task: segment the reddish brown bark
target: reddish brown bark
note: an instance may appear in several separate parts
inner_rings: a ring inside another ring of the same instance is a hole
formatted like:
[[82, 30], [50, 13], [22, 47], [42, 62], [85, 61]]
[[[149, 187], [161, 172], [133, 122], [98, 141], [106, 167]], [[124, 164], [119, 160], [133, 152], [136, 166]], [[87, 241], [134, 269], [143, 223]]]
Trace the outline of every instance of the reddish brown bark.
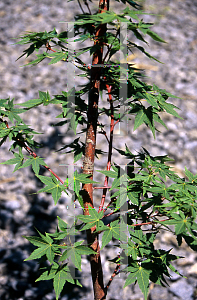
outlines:
[[[91, 71], [91, 86], [89, 94], [88, 109], [87, 115], [88, 119], [86, 139], [85, 154], [83, 165], [83, 174], [89, 174], [91, 179], [93, 179], [94, 162], [96, 142], [97, 123], [98, 117], [98, 102], [99, 98], [100, 76], [101, 67], [92, 66]], [[89, 245], [98, 254], [90, 255], [91, 272], [94, 292], [94, 300], [106, 300], [103, 279], [102, 265], [101, 263], [99, 242], [98, 239], [98, 234], [94, 233], [95, 228], [91, 228], [91, 230], [87, 230], [87, 241]], [[95, 52], [93, 56], [92, 65], [102, 64], [103, 46], [102, 38], [106, 31], [106, 25], [101, 25], [96, 28], [95, 39], [95, 44], [100, 45], [99, 49]], [[83, 189], [83, 201], [85, 209], [83, 214], [88, 215], [89, 213], [88, 206], [94, 207], [93, 198], [93, 188], [92, 184], [84, 184]], [[100, 0], [99, 5], [99, 14], [108, 9], [109, 5], [109, 0]]]

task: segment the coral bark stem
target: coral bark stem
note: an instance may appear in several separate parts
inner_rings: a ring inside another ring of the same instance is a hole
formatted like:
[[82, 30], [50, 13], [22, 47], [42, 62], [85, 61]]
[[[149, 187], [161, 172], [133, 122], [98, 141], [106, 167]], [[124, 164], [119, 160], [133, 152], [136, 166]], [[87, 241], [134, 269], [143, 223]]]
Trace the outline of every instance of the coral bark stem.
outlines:
[[[102, 38], [106, 31], [106, 25], [101, 23], [96, 29], [95, 36], [95, 40], [94, 44], [99, 46], [97, 51], [93, 55], [91, 73], [91, 86], [89, 94], [88, 105], [88, 109], [87, 116], [88, 120], [86, 137], [84, 162], [83, 163], [83, 174], [89, 174], [91, 179], [93, 179], [94, 163], [95, 152], [96, 142], [96, 138], [98, 115], [98, 106], [100, 83], [100, 77], [101, 67], [96, 64], [102, 64], [103, 48], [103, 43]], [[100, 254], [100, 250], [98, 238], [98, 234], [94, 233], [95, 228], [90, 228], [92, 229], [86, 231], [87, 235], [87, 240], [88, 244], [97, 254], [90, 255], [91, 272], [92, 276], [94, 295], [94, 300], [106, 300], [103, 279], [103, 274]], [[84, 214], [87, 215], [89, 214], [89, 209], [94, 208], [93, 197], [93, 188], [92, 184], [83, 184], [83, 191]], [[108, 10], [109, 5], [108, 0], [100, 0], [99, 5], [100, 10], [98, 11], [101, 13]]]

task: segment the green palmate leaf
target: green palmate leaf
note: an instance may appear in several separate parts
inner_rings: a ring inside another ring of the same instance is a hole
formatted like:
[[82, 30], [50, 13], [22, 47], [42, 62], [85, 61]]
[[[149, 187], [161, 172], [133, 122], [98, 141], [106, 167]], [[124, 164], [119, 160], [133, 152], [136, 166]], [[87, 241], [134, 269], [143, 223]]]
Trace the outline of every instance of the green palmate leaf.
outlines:
[[34, 60], [29, 63], [25, 64], [24, 66], [32, 65], [36, 65], [42, 61], [46, 58], [48, 57], [47, 53], [45, 52], [41, 54], [36, 54], [37, 58], [37, 59]]
[[67, 281], [73, 284], [77, 284], [78, 286], [82, 286], [79, 282], [78, 280], [74, 280], [69, 269], [68, 268], [67, 264], [65, 267], [61, 268], [57, 271], [53, 281], [53, 283], [56, 295], [56, 300], [58, 300], [60, 294], [66, 282]]
[[54, 64], [62, 60], [65, 61], [68, 57], [68, 53], [62, 52], [58, 52], [50, 54], [50, 58], [52, 58], [50, 62], [49, 61], [49, 65]]
[[143, 93], [144, 97], [151, 106], [158, 108], [158, 105], [157, 100], [155, 96], [148, 93], [144, 93], [144, 95]]
[[76, 119], [76, 115], [74, 114], [73, 113], [70, 120], [71, 128], [73, 129], [75, 136], [76, 134], [76, 130], [78, 123]]
[[150, 37], [156, 41], [166, 43], [158, 34], [154, 32], [149, 29], [145, 32], [150, 36], [152, 36]]
[[105, 175], [106, 176], [113, 178], [117, 178], [118, 174], [118, 173], [111, 171], [105, 171], [97, 170], [97, 172], [99, 172]]
[[143, 124], [145, 119], [145, 115], [144, 108], [143, 108], [139, 110], [136, 115], [135, 120], [134, 127], [134, 131], [141, 125]]
[[78, 218], [79, 219], [84, 222], [87, 223], [96, 222], [103, 218], [103, 211], [102, 211], [98, 213], [95, 209], [90, 206], [89, 207], [89, 215], [79, 215]]
[[53, 240], [46, 234], [46, 237], [39, 233], [41, 236], [41, 238], [37, 237], [29, 237], [23, 236], [27, 239], [33, 244], [39, 248], [37, 250], [36, 248], [26, 260], [25, 258], [25, 261], [30, 260], [38, 259], [45, 255], [46, 255], [50, 263], [54, 263], [53, 262], [55, 256], [55, 253], [59, 253], [57, 249], [56, 251], [52, 244]]
[[67, 281], [68, 281], [73, 284], [74, 284], [74, 280], [69, 272], [67, 272], [67, 268], [62, 268], [64, 269], [60, 269], [57, 271], [53, 281], [54, 288], [56, 295], [56, 299], [58, 299], [61, 292], [66, 282]]
[[54, 184], [54, 183], [51, 177], [50, 177], [39, 175], [38, 178], [46, 185]]
[[153, 119], [154, 121], [159, 123], [165, 127], [167, 130], [168, 128], [167, 127], [160, 117], [157, 112], [159, 112], [157, 110], [153, 109]]
[[104, 232], [102, 238], [102, 244], [101, 251], [112, 239], [112, 235], [113, 237], [112, 232], [111, 230], [107, 230], [105, 231]]
[[118, 209], [120, 209], [127, 201], [127, 188], [123, 187], [121, 187], [120, 187], [118, 192], [117, 190], [117, 192], [113, 194], [113, 197], [117, 196], [116, 207]]
[[194, 182], [195, 180], [197, 183], [197, 175], [194, 176], [185, 166], [185, 174], [188, 178], [189, 180]]
[[130, 273], [127, 278], [123, 287], [124, 288], [129, 285], [135, 282], [136, 280], [136, 273]]
[[96, 221], [88, 223], [84, 226], [83, 227], [80, 231], [86, 230], [91, 228], [95, 226], [97, 226], [95, 227], [99, 230], [98, 231], [103, 229], [103, 225], [104, 226], [102, 221], [98, 220], [100, 221]]
[[35, 157], [37, 158], [32, 159], [32, 168], [36, 175], [37, 174], [38, 174], [40, 169], [40, 165], [43, 165], [44, 167], [45, 163], [43, 160], [44, 159], [39, 158]]
[[91, 176], [88, 174], [82, 174], [82, 173], [80, 174], [76, 171], [75, 170], [74, 176], [74, 180], [85, 184], [86, 183], [100, 183], [95, 181], [94, 181], [89, 178], [87, 178]]
[[133, 203], [135, 205], [139, 205], [139, 193], [138, 192], [134, 192], [130, 191], [132, 192], [128, 192], [128, 197], [132, 204]]
[[128, 271], [132, 271], [131, 272], [128, 276], [124, 286], [125, 287], [130, 284], [136, 281], [136, 277], [139, 286], [141, 290], [144, 295], [145, 299], [147, 299], [148, 291], [149, 279], [151, 271], [146, 269], [141, 266], [137, 264], [137, 266], [135, 263], [135, 266], [129, 267], [127, 269]]
[[118, 189], [120, 186], [120, 178], [116, 178], [115, 180], [114, 178], [112, 185], [110, 189], [110, 191], [114, 189]]
[[14, 172], [20, 168], [22, 166], [24, 158], [23, 155], [20, 155], [16, 153], [14, 153], [15, 158], [13, 158], [1, 163], [2, 164], [6, 164], [10, 165], [12, 164], [16, 164], [16, 165], [13, 172]]
[[58, 216], [57, 215], [58, 221], [58, 226], [61, 231], [67, 231], [68, 227], [68, 224], [64, 221]]
[[25, 261], [32, 260], [40, 258], [44, 255], [46, 255], [48, 247], [49, 247], [48, 244], [43, 245], [45, 246], [40, 247], [32, 252], [30, 256], [29, 257], [25, 259]]
[[39, 91], [39, 96], [41, 100], [44, 105], [48, 105], [50, 100], [50, 96], [48, 91], [46, 92]]
[[75, 180], [75, 177], [74, 180], [74, 192], [76, 193], [77, 197], [79, 197], [80, 189], [81, 189], [81, 185], [79, 180]]
[[121, 244], [121, 248], [124, 249], [125, 255], [127, 256], [131, 256], [133, 260], [137, 260], [137, 256], [139, 255], [138, 246], [137, 247], [134, 243], [129, 240], [128, 240], [127, 244]]
[[41, 269], [43, 270], [47, 270], [42, 273], [42, 275], [35, 281], [48, 280], [53, 279], [53, 284], [56, 295], [56, 299], [59, 299], [59, 296], [66, 282], [69, 282], [73, 284], [76, 284], [80, 286], [82, 285], [77, 281], [79, 280], [74, 280], [71, 274], [69, 267], [65, 264], [60, 267], [55, 261], [54, 264], [50, 267], [45, 267]]
[[145, 50], [142, 46], [139, 46], [135, 44], [130, 42], [129, 40], [128, 43], [128, 47], [130, 50], [131, 52], [131, 50], [133, 47], [133, 46], [143, 53], [149, 58], [154, 60], [160, 63], [163, 63], [160, 61], [156, 58], [151, 55], [146, 51]]
[[94, 251], [90, 248], [86, 246], [80, 245], [82, 246], [77, 246], [76, 248], [77, 252], [81, 255], [95, 254], [98, 253]]
[[[58, 299], [61, 292], [67, 280], [67, 274], [64, 270], [60, 270], [59, 273], [58, 271], [54, 278], [54, 288], [56, 295], [56, 299]], [[74, 281], [73, 279], [71, 279], [73, 282], [70, 283], [74, 283]]]
[[[51, 246], [50, 248], [49, 246], [46, 252], [46, 256], [49, 262], [52, 263], [54, 262], [55, 254], [55, 249], [56, 251], [55, 247]], [[56, 253], [57, 255], [57, 250]]]
[[147, 299], [148, 293], [149, 288], [148, 287], [149, 283], [150, 271], [145, 269], [141, 266], [140, 265], [138, 272], [136, 273], [138, 284], [141, 290], [144, 295], [145, 299]]
[[75, 151], [74, 158], [74, 163], [75, 163], [80, 159], [82, 158], [83, 154], [83, 150], [80, 150], [82, 151], [78, 153], [76, 152]]
[[186, 228], [186, 225], [184, 221], [180, 222], [178, 222], [175, 227], [175, 233], [178, 235], [185, 232]]
[[90, 207], [89, 208], [89, 213], [91, 217], [98, 221], [103, 217], [103, 211], [100, 211], [99, 213], [94, 209]]
[[[14, 108], [14, 102], [13, 104], [14, 98], [11, 101], [9, 98], [7, 99], [1, 99], [1, 105], [3, 108], [4, 109], [0, 109], [0, 115], [4, 117], [8, 117], [11, 122], [14, 123], [14, 119], [15, 120], [22, 123], [22, 119], [20, 118], [18, 114], [25, 112], [25, 109]], [[4, 101], [2, 100], [6, 100]], [[6, 103], [4, 102], [6, 101]]]
[[43, 272], [40, 277], [36, 279], [36, 283], [37, 281], [48, 280], [53, 279], [55, 276], [59, 267], [59, 266], [55, 261], [54, 264], [49, 267], [45, 267], [41, 269], [43, 270], [47, 270]]
[[68, 253], [71, 259], [71, 260], [77, 269], [81, 271], [81, 256], [78, 252], [77, 250], [76, 252], [76, 248], [71, 248], [73, 249], [68, 252]]
[[59, 261], [64, 261], [64, 260], [69, 258], [69, 256], [71, 260], [75, 266], [75, 267], [81, 271], [81, 255], [94, 254], [96, 254], [96, 252], [86, 246], [81, 245], [81, 243], [84, 241], [80, 241], [80, 242], [73, 243], [75, 244], [71, 246], [67, 246], [67, 248], [63, 253]]
[[35, 246], [41, 247], [46, 246], [46, 242], [47, 244], [46, 240], [43, 239], [43, 238], [35, 236], [31, 236], [27, 237], [24, 237], [27, 239]]
[[55, 177], [52, 178], [50, 177], [39, 175], [36, 176], [47, 186], [40, 190], [39, 189], [39, 193], [44, 192], [51, 193], [55, 204], [57, 204], [57, 202], [61, 196], [63, 190], [64, 191], [65, 191], [65, 187], [59, 184], [59, 183], [55, 178]]
[[26, 102], [17, 104], [18, 105], [26, 107], [29, 109], [33, 107], [35, 107], [41, 104], [42, 104], [42, 100], [40, 99], [31, 99], [27, 101]]
[[46, 164], [43, 160], [42, 158], [38, 157], [32, 157], [28, 159], [27, 159], [20, 168], [22, 168], [32, 165], [32, 168], [35, 174], [38, 175], [40, 169], [40, 165], [41, 165], [45, 166]]
[[127, 237], [124, 231], [126, 230], [126, 224], [124, 223], [119, 223], [119, 220], [117, 220], [110, 223], [110, 227], [106, 226], [101, 229], [105, 231], [104, 232], [102, 238], [102, 245], [101, 249], [103, 249], [112, 239], [112, 237], [118, 240], [119, 240], [127, 242]]
[[178, 108], [174, 105], [173, 104], [162, 101], [159, 101], [158, 105], [168, 113], [178, 118], [183, 119], [183, 118], [179, 116], [179, 114], [173, 109], [180, 109]]
[[0, 107], [4, 107], [5, 108], [7, 103], [9, 100], [9, 98], [5, 98], [7, 99], [0, 99]]
[[134, 26], [129, 26], [129, 29], [131, 29], [135, 35], [137, 39], [143, 41], [145, 43], [147, 43], [143, 37], [139, 32], [140, 31], [138, 31], [134, 28], [132, 27]]
[[134, 126], [134, 131], [141, 125], [144, 123], [145, 124], [150, 128], [153, 134], [153, 135], [155, 139], [155, 127], [154, 120], [160, 123], [165, 126], [165, 125], [162, 121], [157, 115], [155, 112], [155, 109], [151, 106], [147, 108], [146, 108], [141, 105], [142, 106], [137, 105], [135, 112], [136, 114]]
[[[175, 273], [182, 277], [187, 278], [185, 277], [179, 272], [178, 271], [173, 265], [169, 264], [169, 268]], [[178, 256], [177, 258], [179, 258]]]

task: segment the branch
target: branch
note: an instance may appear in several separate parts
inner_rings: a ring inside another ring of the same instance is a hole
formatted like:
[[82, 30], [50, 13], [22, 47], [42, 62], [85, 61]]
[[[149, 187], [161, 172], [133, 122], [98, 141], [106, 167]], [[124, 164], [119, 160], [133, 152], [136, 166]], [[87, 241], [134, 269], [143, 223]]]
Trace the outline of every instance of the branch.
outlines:
[[[106, 138], [108, 143], [110, 143], [110, 142], [107, 136], [106, 131], [102, 128], [101, 127], [101, 132], [97, 132], [103, 134]], [[98, 125], [100, 125], [100, 122], [98, 120]]]
[[[135, 227], [136, 226], [149, 225], [151, 224], [152, 225], [158, 224], [154, 221], [150, 221], [150, 222], [141, 223], [135, 224], [130, 225], [130, 226], [134, 226]], [[159, 221], [159, 222], [163, 222], [171, 219], [167, 219], [163, 220]]]
[[108, 186], [104, 187], [93, 187], [93, 189], [110, 189], [111, 187], [112, 186]]
[[48, 51], [49, 50], [53, 52], [58, 52], [54, 50], [53, 50], [49, 44], [48, 41], [45, 45]]
[[[14, 139], [17, 143], [27, 151], [31, 156], [35, 158], [38, 157], [36, 153], [28, 146], [27, 147], [26, 143], [17, 138], [18, 139]], [[64, 184], [64, 181], [60, 179], [60, 177], [55, 173], [46, 165], [44, 166], [42, 166], [50, 172], [63, 184]], [[7, 128], [9, 128], [8, 122], [7, 121], [3, 121], [0, 117], [0, 121], [5, 123]]]
[[[114, 278], [119, 272], [120, 267], [120, 263], [119, 262], [116, 266], [116, 267], [112, 275], [105, 288], [105, 297], [107, 295], [108, 289], [110, 285], [112, 282], [112, 281]], [[117, 256], [120, 257], [120, 255]]]
[[[107, 167], [107, 171], [109, 171], [111, 167], [112, 147], [113, 143], [113, 139], [114, 121], [114, 111], [112, 97], [111, 92], [111, 88], [113, 88], [106, 83], [106, 86], [108, 91], [109, 99], [111, 114], [110, 131], [110, 135], [108, 151], [108, 158]], [[106, 197], [107, 189], [104, 188], [100, 206], [99, 207], [99, 213], [102, 210], [105, 202]], [[108, 186], [108, 182], [109, 178], [107, 175], [105, 178], [104, 185], [104, 187]]]
[[86, 5], [86, 6], [88, 10], [90, 15], [91, 15], [91, 11], [88, 4], [87, 0], [83, 0], [85, 5]]
[[[109, 46], [104, 58], [102, 62], [104, 64], [105, 61], [107, 56], [110, 52], [112, 48], [113, 44], [113, 41], [110, 46]], [[115, 38], [116, 39], [118, 34], [118, 30], [117, 29], [116, 35], [114, 39], [115, 42]]]
[[84, 11], [82, 6], [79, 0], [77, 0], [80, 8], [81, 9], [83, 14], [85, 14], [85, 11]]

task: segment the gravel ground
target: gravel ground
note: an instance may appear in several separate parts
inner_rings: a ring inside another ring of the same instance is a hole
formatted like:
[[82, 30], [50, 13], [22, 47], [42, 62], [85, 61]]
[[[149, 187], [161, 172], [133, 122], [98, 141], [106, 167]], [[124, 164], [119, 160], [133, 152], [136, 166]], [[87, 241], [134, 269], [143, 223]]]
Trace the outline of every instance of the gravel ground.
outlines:
[[[196, 64], [197, 48], [197, 1], [188, 0], [182, 1], [156, 0], [145, 0], [144, 5], [146, 10], [158, 16], [143, 16], [144, 21], [156, 22], [154, 29], [168, 43], [162, 44], [149, 40], [149, 52], [165, 64], [159, 64], [149, 60], [136, 53], [132, 61], [145, 70], [148, 77], [146, 81], [153, 82], [182, 99], [170, 100], [180, 108], [180, 115], [184, 120], [164, 116], [168, 129], [161, 128], [155, 141], [145, 126], [133, 133], [131, 129], [121, 138], [115, 138], [116, 146], [124, 148], [125, 141], [132, 151], [139, 151], [141, 146], [145, 147], [153, 155], [163, 155], [167, 154], [174, 159], [173, 165], [181, 176], [186, 165], [191, 172], [197, 173], [197, 132], [196, 128], [197, 112], [196, 104], [197, 96]], [[12, 174], [13, 166], [0, 165], [0, 299], [5, 300], [54, 300], [55, 296], [51, 284], [46, 282], [35, 283], [38, 267], [35, 261], [22, 262], [32, 251], [31, 245], [21, 236], [35, 234], [35, 228], [42, 232], [54, 231], [57, 223], [56, 216], [64, 217], [70, 200], [62, 196], [57, 206], [53, 206], [53, 201], [49, 195], [41, 194], [33, 194], [42, 187], [30, 169], [26, 168]], [[56, 27], [57, 31], [65, 30], [65, 24], [58, 21], [71, 21], [76, 13], [80, 12], [75, 2], [43, 0], [2, 0], [0, 4], [0, 72], [1, 76], [0, 85], [0, 98], [14, 97], [17, 103], [31, 99], [38, 98], [38, 91], [48, 91], [52, 95], [59, 94], [66, 89], [66, 84], [69, 73], [63, 61], [49, 67], [45, 61], [37, 66], [29, 67], [20, 66], [30, 61], [23, 59], [16, 61], [24, 49], [19, 45], [13, 45], [17, 36], [25, 31], [49, 31]], [[168, 233], [164, 233], [158, 239], [155, 244], [164, 249], [174, 248], [173, 252], [186, 258], [178, 260], [176, 267], [186, 278], [181, 278], [173, 273], [169, 288], [164, 288], [152, 285], [149, 300], [176, 300], [181, 299], [188, 300], [197, 299], [197, 254], [191, 250], [184, 244], [181, 250], [177, 248], [175, 238]], [[45, 133], [37, 138], [44, 144], [44, 148], [38, 151], [39, 156], [46, 157], [46, 162], [61, 176], [65, 178], [65, 167], [59, 167], [60, 164], [69, 164], [71, 156], [57, 154], [56, 150], [73, 139], [73, 135], [64, 131], [49, 126], [59, 112], [58, 106], [52, 109], [48, 106], [36, 109], [29, 114], [24, 114], [24, 120], [36, 130]], [[82, 281], [85, 288], [81, 289], [66, 285], [62, 300], [73, 299], [93, 299], [89, 266], [85, 258], [81, 261], [85, 271]], [[137, 286], [130, 286], [122, 290], [123, 278], [116, 277], [109, 291], [109, 300], [121, 299], [130, 300], [143, 300], [142, 294]], [[113, 267], [105, 260], [115, 255], [109, 246], [102, 255], [102, 259], [106, 283], [113, 271]], [[10, 147], [8, 143], [0, 148], [1, 162], [13, 157], [6, 149]], [[96, 168], [105, 167], [105, 160], [101, 157], [96, 163]], [[98, 147], [102, 147], [104, 141], [99, 136], [98, 141]], [[98, 3], [93, 0], [93, 6]]]

